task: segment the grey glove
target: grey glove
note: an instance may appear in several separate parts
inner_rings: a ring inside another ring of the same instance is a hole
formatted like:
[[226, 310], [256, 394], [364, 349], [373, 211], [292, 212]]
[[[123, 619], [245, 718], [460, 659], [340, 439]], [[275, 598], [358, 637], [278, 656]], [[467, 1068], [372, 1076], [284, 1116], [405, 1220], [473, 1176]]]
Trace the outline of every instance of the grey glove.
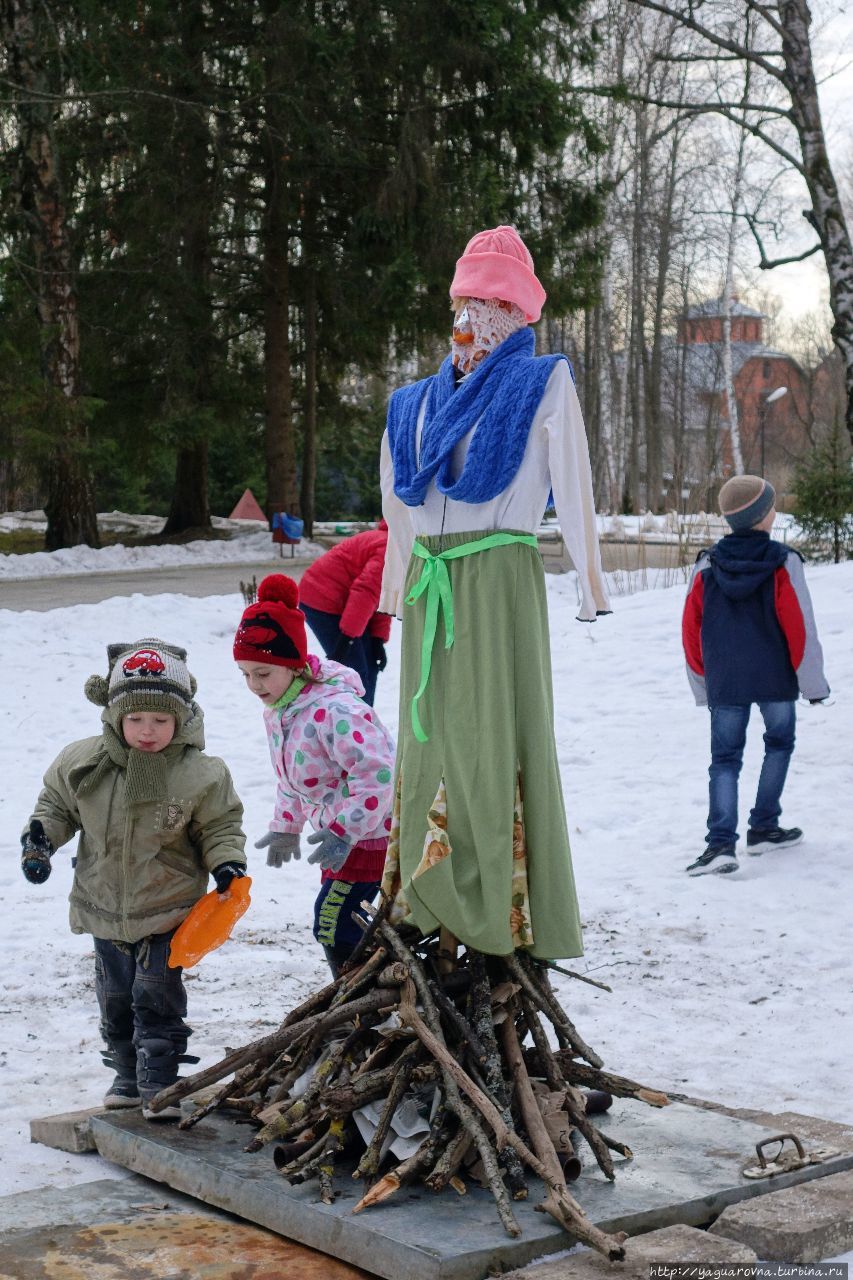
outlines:
[[308, 838], [308, 844], [315, 844], [319, 846], [313, 853], [309, 855], [307, 861], [313, 864], [319, 863], [322, 869], [337, 872], [341, 870], [352, 848], [352, 842], [337, 836], [331, 830], [322, 830], [312, 834]]
[[292, 856], [295, 860], [300, 860], [300, 837], [298, 833], [285, 833], [269, 831], [254, 845], [256, 849], [268, 848], [266, 861], [268, 866], [281, 867], [283, 863], [290, 861]]

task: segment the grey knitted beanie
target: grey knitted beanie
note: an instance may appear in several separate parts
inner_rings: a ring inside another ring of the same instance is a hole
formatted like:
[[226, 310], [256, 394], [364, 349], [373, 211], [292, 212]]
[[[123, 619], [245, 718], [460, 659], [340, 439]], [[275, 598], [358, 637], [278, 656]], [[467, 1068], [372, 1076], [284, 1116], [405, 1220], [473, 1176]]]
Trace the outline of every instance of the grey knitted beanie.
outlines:
[[92, 676], [86, 683], [85, 692], [90, 701], [108, 708], [111, 720], [117, 728], [123, 716], [134, 712], [151, 711], [172, 714], [180, 726], [190, 716], [196, 685], [186, 666], [186, 650], [154, 638], [145, 638], [134, 644], [113, 644], [108, 646], [109, 677]]
[[769, 482], [758, 476], [747, 474], [733, 477], [722, 486], [719, 495], [719, 504], [721, 512], [733, 531], [742, 531], [753, 527], [763, 519], [775, 504], [776, 496], [775, 490]]

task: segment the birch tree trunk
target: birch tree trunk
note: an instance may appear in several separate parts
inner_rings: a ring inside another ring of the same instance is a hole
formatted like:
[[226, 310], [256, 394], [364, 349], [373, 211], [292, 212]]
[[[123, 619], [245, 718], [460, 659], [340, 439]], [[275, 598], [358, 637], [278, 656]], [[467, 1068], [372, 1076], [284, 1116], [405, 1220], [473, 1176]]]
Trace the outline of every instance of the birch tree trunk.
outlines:
[[[734, 382], [731, 342], [731, 304], [734, 285], [734, 265], [737, 240], [739, 209], [742, 194], [746, 146], [746, 133], [742, 128], [738, 135], [738, 143], [732, 187], [731, 210], [728, 233], [725, 279], [721, 309], [722, 314], [723, 364], [724, 388], [728, 414], [730, 442], [732, 456], [733, 474], [738, 475], [744, 471], [739, 422], [739, 415]], [[751, 78], [751, 63], [747, 60], [744, 65], [743, 103], [748, 104]], [[750, 43], [750, 21], [747, 13], [746, 22], [746, 44]]]
[[627, 478], [632, 511], [639, 515], [642, 507], [641, 470], [641, 451], [646, 442], [645, 409], [646, 405], [645, 382], [646, 357], [645, 340], [645, 314], [646, 268], [644, 215], [646, 194], [645, 185], [646, 169], [643, 150], [643, 113], [639, 109], [635, 113], [635, 137], [639, 162], [634, 165], [633, 199], [631, 317], [630, 359], [629, 363], [631, 427], [627, 469]]
[[853, 441], [853, 247], [838, 188], [828, 156], [820, 111], [809, 33], [811, 14], [806, 0], [780, 0], [777, 9], [782, 30], [783, 80], [791, 98], [791, 117], [798, 134], [802, 155], [804, 176], [812, 202], [811, 221], [820, 239], [830, 283], [830, 304], [834, 319], [832, 333], [844, 361], [847, 396], [846, 422], [848, 433]]
[[55, 436], [45, 468], [47, 529], [45, 539], [47, 551], [80, 544], [99, 546], [93, 486], [86, 454], [87, 436], [85, 407], [81, 393], [80, 344], [76, 274], [54, 128], [55, 94], [46, 63], [47, 34], [43, 28], [42, 6], [31, 0], [0, 0], [0, 32], [7, 54], [19, 134], [19, 166], [14, 182], [14, 192], [32, 254], [34, 287], [40, 332], [43, 378], [53, 394], [47, 411], [55, 421]]
[[739, 424], [739, 415], [734, 384], [731, 339], [731, 305], [734, 282], [734, 263], [737, 234], [738, 207], [741, 197], [745, 148], [745, 135], [742, 130], [739, 137], [732, 192], [732, 212], [729, 225], [725, 279], [721, 308], [722, 318], [722, 357], [725, 395], [727, 407], [733, 468], [734, 475], [742, 474], [744, 470]]
[[612, 363], [611, 355], [612, 349], [612, 257], [608, 246], [603, 267], [602, 293], [601, 302], [596, 308], [596, 372], [598, 380], [598, 404], [600, 440], [605, 466], [606, 504], [611, 514], [617, 513], [620, 507], [622, 479], [614, 447], [614, 420], [615, 406], [613, 390]]
[[663, 460], [664, 450], [663, 427], [663, 361], [665, 306], [672, 260], [673, 236], [673, 208], [678, 177], [681, 139], [680, 132], [676, 129], [672, 135], [659, 221], [656, 281], [652, 322], [652, 342], [645, 398], [647, 429], [647, 505], [653, 512], [661, 509], [663, 497]]
[[[618, 408], [615, 397], [613, 314], [613, 263], [614, 211], [617, 162], [616, 134], [617, 122], [616, 102], [612, 98], [607, 103], [606, 122], [606, 136], [611, 141], [604, 163], [605, 204], [602, 225], [605, 243], [602, 271], [601, 295], [595, 310], [596, 371], [600, 442], [606, 472], [606, 504], [611, 514], [616, 514], [621, 508], [624, 475], [620, 456], [615, 447]], [[625, 67], [626, 25], [611, 12], [608, 21], [614, 38], [612, 75], [621, 82]]]

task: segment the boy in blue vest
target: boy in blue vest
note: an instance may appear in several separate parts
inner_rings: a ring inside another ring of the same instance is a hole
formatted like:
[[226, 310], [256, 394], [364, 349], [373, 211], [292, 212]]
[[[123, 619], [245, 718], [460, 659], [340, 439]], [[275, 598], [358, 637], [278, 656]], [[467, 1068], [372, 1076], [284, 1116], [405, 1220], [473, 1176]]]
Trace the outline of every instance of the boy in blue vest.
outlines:
[[747, 834], [747, 854], [754, 855], [799, 844], [803, 837], [801, 829], [780, 827], [781, 796], [795, 741], [796, 701], [800, 693], [811, 703], [821, 702], [830, 694], [800, 553], [770, 538], [775, 512], [775, 489], [760, 476], [740, 475], [725, 482], [719, 494], [720, 510], [732, 531], [698, 557], [691, 579], [683, 616], [682, 633], [688, 677], [697, 705], [708, 705], [711, 717], [710, 801], [706, 850], [685, 869], [692, 876], [737, 871], [738, 782], [751, 706], [757, 704], [765, 725], [765, 754]]

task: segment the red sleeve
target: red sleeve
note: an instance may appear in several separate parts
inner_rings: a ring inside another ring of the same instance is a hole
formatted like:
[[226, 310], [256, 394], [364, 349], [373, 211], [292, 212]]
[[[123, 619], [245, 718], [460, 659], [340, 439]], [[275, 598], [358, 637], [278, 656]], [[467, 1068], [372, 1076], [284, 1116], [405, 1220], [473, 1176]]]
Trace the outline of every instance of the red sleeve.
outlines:
[[363, 635], [376, 611], [379, 603], [385, 555], [385, 550], [383, 546], [376, 549], [367, 560], [361, 572], [352, 582], [339, 623], [340, 629], [347, 636], [356, 638]]
[[805, 622], [797, 595], [786, 568], [781, 565], [775, 572], [774, 588], [776, 615], [785, 637], [792, 666], [796, 672], [802, 663], [806, 645], [806, 629]]
[[704, 676], [704, 665], [702, 651], [701, 632], [704, 592], [704, 581], [702, 572], [697, 572], [685, 604], [682, 622], [682, 640], [687, 664], [696, 675]]
[[373, 637], [380, 639], [383, 643], [387, 643], [390, 637], [392, 619], [392, 615], [384, 613], [376, 612], [372, 618], [368, 628], [369, 634]]

